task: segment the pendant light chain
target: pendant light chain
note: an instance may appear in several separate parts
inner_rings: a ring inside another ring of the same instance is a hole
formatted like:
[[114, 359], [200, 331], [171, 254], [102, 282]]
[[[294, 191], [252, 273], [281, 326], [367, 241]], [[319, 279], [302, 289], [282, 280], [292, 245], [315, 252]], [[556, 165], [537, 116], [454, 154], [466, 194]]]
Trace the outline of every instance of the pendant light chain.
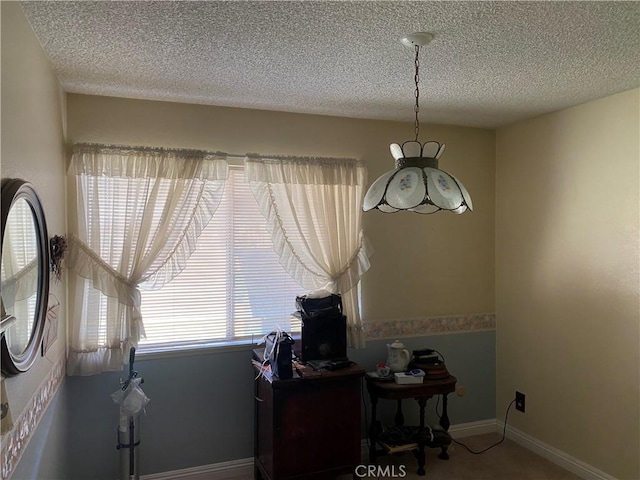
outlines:
[[415, 115], [415, 141], [418, 142], [419, 130], [419, 116], [418, 118], [419, 110], [419, 56], [420, 45], [415, 45], [415, 74], [414, 78], [415, 82], [415, 97], [416, 101], [414, 109]]
[[423, 144], [418, 141], [420, 130], [419, 116], [420, 106], [419, 73], [420, 61], [419, 56], [421, 48], [433, 41], [434, 35], [428, 32], [416, 32], [402, 37], [401, 41], [404, 46], [414, 49], [415, 115], [415, 141], [406, 141], [402, 144], [390, 143], [391, 155], [395, 161], [394, 169], [380, 175], [369, 188], [364, 198], [362, 207], [365, 212], [376, 209], [384, 213], [407, 211], [427, 215], [442, 211], [450, 211], [458, 215], [474, 209], [468, 192], [459, 180], [446, 172], [439, 169], [439, 159], [446, 146], [432, 139]]

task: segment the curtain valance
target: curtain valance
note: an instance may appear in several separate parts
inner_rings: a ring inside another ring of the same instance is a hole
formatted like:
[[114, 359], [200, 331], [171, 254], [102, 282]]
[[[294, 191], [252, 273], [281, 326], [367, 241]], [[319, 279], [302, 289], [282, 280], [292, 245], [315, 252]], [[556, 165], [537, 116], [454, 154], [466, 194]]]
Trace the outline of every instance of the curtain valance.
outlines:
[[73, 175], [105, 176], [110, 177], [182, 179], [223, 180], [227, 179], [228, 171], [225, 153], [183, 149], [168, 149], [144, 147], [110, 146], [91, 144], [75, 144], [69, 173]]
[[360, 161], [353, 159], [346, 159], [315, 157], [280, 157], [276, 156], [262, 157], [255, 155], [248, 155], [245, 160], [247, 182], [261, 182], [275, 184], [324, 185], [342, 185], [356, 186], [364, 184], [366, 172], [364, 165]]

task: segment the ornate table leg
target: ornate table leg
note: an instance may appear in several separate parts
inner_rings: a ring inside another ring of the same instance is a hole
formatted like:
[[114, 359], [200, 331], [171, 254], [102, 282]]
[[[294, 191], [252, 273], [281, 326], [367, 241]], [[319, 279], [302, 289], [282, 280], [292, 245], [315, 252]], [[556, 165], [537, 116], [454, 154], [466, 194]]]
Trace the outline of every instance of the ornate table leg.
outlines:
[[427, 402], [427, 398], [418, 398], [417, 401], [419, 405], [419, 411], [420, 417], [419, 424], [418, 447], [415, 453], [418, 463], [418, 467], [417, 474], [421, 476], [425, 475], [425, 462], [426, 464], [425, 455], [425, 409]]
[[420, 414], [419, 421], [419, 426], [422, 431], [425, 427], [425, 409], [427, 402], [428, 398], [418, 398], [417, 401], [419, 405], [419, 416]]
[[370, 392], [370, 397], [372, 409], [372, 415], [371, 424], [369, 430], [369, 459], [371, 464], [376, 464], [376, 444], [378, 435], [377, 414], [377, 407], [378, 399], [376, 395]]
[[413, 453], [417, 460], [418, 465], [417, 474], [419, 476], [424, 476], [425, 474], [425, 458], [424, 445], [417, 447], [417, 449], [413, 450]]
[[[443, 394], [443, 412], [442, 416], [440, 420], [440, 426], [447, 432], [450, 426], [450, 423], [447, 412], [447, 402], [448, 404], [447, 394]], [[441, 452], [437, 457], [444, 460], [449, 460], [449, 456], [447, 452], [448, 446], [441, 447]]]

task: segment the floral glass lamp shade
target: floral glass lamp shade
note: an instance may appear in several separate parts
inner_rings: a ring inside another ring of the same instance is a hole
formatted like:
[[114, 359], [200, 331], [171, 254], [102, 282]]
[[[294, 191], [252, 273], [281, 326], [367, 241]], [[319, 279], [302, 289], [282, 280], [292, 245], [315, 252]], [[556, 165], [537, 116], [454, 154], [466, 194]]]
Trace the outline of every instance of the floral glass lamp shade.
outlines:
[[464, 186], [456, 177], [438, 168], [438, 159], [446, 147], [432, 140], [422, 144], [416, 141], [408, 141], [401, 146], [395, 143], [391, 145], [391, 151], [396, 161], [396, 168], [381, 175], [370, 187], [364, 199], [363, 206], [364, 212], [376, 208], [385, 213], [391, 213], [403, 210], [426, 214], [447, 210], [460, 214], [473, 208], [471, 197]]
[[416, 99], [415, 112], [415, 140], [406, 142], [401, 145], [393, 142], [390, 146], [391, 153], [395, 160], [395, 169], [382, 174], [371, 186], [365, 196], [363, 204], [363, 211], [377, 209], [386, 213], [392, 213], [403, 210], [411, 211], [416, 213], [429, 214], [444, 210], [460, 214], [473, 209], [471, 198], [468, 192], [461, 182], [452, 175], [438, 168], [438, 161], [446, 146], [435, 141], [428, 141], [422, 144], [418, 141], [419, 127], [418, 113], [419, 109], [419, 48], [431, 41], [434, 35], [427, 33], [415, 33], [402, 38], [403, 44], [415, 47], [415, 95]]

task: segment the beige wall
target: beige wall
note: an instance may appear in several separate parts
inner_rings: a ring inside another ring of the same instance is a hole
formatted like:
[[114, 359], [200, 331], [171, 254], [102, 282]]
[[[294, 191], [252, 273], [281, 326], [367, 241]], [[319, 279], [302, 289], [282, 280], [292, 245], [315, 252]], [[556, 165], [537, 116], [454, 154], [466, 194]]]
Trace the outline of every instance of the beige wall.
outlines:
[[628, 480], [640, 478], [640, 301], [639, 268], [640, 178], [639, 131], [640, 94], [637, 89], [499, 129], [496, 146], [496, 226], [497, 412], [503, 411], [518, 389], [526, 394], [527, 413], [512, 412], [508, 421], [516, 428], [615, 477]]
[[[364, 215], [364, 226], [375, 250], [371, 268], [364, 277], [362, 285], [363, 316], [365, 320], [386, 320], [446, 314], [494, 312], [494, 131], [469, 128], [423, 125], [421, 140], [435, 139], [447, 144], [447, 149], [440, 162], [441, 167], [457, 176], [471, 193], [476, 211], [460, 216], [444, 212], [431, 216], [402, 213], [386, 215], [376, 211]], [[240, 154], [251, 152], [270, 154], [351, 157], [362, 159], [369, 168], [370, 181], [394, 166], [388, 144], [410, 140], [414, 127], [408, 123], [374, 121], [160, 102], [133, 100], [70, 94], [68, 98], [69, 142], [90, 142], [208, 149]]]
[[[64, 134], [66, 113], [65, 96], [40, 45], [35, 38], [18, 2], [3, 2], [1, 4], [2, 65], [1, 80], [1, 178], [22, 178], [32, 183], [39, 195], [44, 206], [49, 236], [66, 233], [65, 216]], [[51, 282], [51, 291], [61, 302], [59, 316], [58, 339], [45, 358], [39, 358], [30, 371], [6, 380], [7, 391], [12, 415], [15, 421], [54, 365], [65, 354], [66, 292], [64, 283]]]

